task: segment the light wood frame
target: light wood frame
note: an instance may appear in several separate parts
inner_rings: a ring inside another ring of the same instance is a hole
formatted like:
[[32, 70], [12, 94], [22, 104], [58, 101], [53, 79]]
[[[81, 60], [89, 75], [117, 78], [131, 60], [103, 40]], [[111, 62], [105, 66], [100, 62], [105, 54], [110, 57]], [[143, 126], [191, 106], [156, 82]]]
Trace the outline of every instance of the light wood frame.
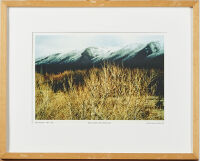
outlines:
[[[197, 160], [199, 157], [199, 4], [198, 0], [134, 0], [130, 1], [101, 0], [82, 0], [78, 1], [48, 0], [40, 0], [36, 1], [32, 0], [21, 1], [13, 0], [8, 0], [6, 1], [2, 1], [1, 6], [1, 42], [0, 65], [0, 158], [5, 159], [167, 159], [167, 160], [171, 159], [190, 160], [188, 159]], [[7, 22], [8, 16], [7, 11], [9, 7], [189, 7], [193, 8], [193, 153], [11, 153], [7, 152], [7, 106], [7, 74], [7, 47], [8, 43], [7, 35], [8, 29]]]

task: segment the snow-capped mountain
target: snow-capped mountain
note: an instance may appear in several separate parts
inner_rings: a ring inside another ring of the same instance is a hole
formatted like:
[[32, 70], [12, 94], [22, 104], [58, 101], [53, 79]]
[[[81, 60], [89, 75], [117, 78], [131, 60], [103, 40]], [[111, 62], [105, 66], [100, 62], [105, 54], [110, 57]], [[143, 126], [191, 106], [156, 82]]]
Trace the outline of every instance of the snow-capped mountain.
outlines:
[[120, 65], [124, 64], [122, 65], [125, 67], [136, 67], [149, 68], [153, 67], [160, 68], [164, 68], [164, 47], [163, 42], [150, 42], [146, 44], [141, 44], [137, 43], [133, 44], [130, 44], [121, 48], [117, 50], [105, 49], [94, 47], [89, 47], [83, 50], [74, 50], [70, 52], [66, 53], [58, 53], [45, 57], [36, 59], [35, 61], [36, 69], [38, 72], [42, 69], [41, 68], [47, 72], [61, 72], [67, 69], [78, 69], [89, 68], [94, 66], [98, 66], [97, 67], [101, 65], [105, 62], [110, 63], [114, 63]]

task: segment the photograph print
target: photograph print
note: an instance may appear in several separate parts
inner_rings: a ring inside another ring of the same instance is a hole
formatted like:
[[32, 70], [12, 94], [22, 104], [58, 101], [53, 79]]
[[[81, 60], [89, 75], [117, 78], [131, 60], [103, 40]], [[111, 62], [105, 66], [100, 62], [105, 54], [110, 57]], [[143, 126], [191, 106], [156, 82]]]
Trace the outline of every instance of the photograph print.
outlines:
[[164, 120], [164, 34], [136, 33], [42, 33], [36, 33], [33, 35], [34, 53], [34, 61], [35, 71], [34, 75], [35, 93], [35, 120]]

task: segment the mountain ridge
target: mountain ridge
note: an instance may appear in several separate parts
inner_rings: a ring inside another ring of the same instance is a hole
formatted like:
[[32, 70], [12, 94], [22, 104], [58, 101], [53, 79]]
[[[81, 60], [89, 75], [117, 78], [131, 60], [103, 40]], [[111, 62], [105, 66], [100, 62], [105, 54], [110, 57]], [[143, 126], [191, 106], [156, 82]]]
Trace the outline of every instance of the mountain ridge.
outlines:
[[164, 45], [160, 42], [151, 42], [142, 44], [140, 43], [130, 44], [123, 47], [117, 50], [113, 50], [95, 47], [88, 47], [83, 50], [73, 50], [67, 53], [57, 53], [41, 58], [37, 58], [35, 62], [36, 71], [41, 73], [45, 72], [51, 73], [52, 72], [61, 72], [65, 70], [83, 69], [87, 68], [96, 67], [100, 67], [104, 63], [113, 63], [119, 65], [123, 65], [123, 67], [127, 67], [132, 68], [136, 67], [143, 68], [164, 68]]

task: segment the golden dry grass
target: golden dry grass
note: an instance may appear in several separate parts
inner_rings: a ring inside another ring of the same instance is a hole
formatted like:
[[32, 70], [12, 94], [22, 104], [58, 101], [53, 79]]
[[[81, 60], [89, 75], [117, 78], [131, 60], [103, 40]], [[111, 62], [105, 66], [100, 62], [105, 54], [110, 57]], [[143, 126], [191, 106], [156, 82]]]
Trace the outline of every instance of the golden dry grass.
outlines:
[[[35, 84], [35, 116], [36, 120], [164, 120], [163, 97], [156, 95], [157, 85], [156, 83], [150, 86], [153, 79], [159, 75], [163, 75], [163, 71], [154, 69], [149, 70], [145, 69], [129, 69], [123, 68], [113, 65], [105, 65], [102, 69], [94, 68], [87, 70], [66, 71], [59, 74], [49, 74], [43, 75], [36, 73]], [[161, 105], [157, 104], [161, 101]]]

